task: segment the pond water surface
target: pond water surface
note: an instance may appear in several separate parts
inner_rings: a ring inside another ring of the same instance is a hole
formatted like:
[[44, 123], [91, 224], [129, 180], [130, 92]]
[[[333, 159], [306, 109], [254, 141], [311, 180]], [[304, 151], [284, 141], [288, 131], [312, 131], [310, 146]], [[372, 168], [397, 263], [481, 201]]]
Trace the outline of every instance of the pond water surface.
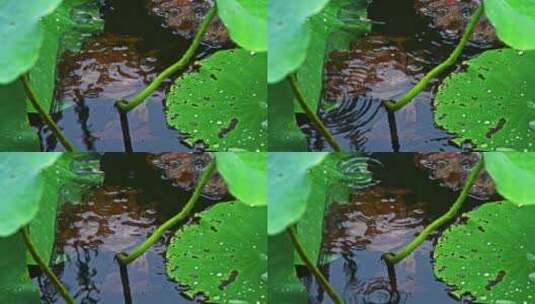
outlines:
[[[194, 178], [189, 171], [181, 175], [184, 188], [168, 177], [162, 178], [165, 172], [150, 165], [147, 154], [136, 153], [132, 154], [108, 153], [102, 157], [102, 170], [106, 176], [103, 186], [88, 193], [80, 204], [64, 206], [59, 217], [56, 239], [55, 259], [61, 262], [54, 269], [59, 278], [67, 287], [78, 303], [88, 304], [145, 303], [200, 303], [202, 297], [193, 300], [182, 296], [179, 284], [168, 279], [165, 268], [165, 251], [173, 232], [167, 232], [164, 237], [142, 256], [128, 266], [129, 289], [124, 290], [119, 267], [114, 257], [117, 252], [128, 251], [140, 243], [159, 225], [180, 211], [191, 194], [185, 179]], [[43, 303], [64, 303], [44, 274], [36, 272], [34, 280], [41, 290]], [[193, 212], [200, 212], [226, 196], [221, 192], [212, 191], [203, 196]], [[198, 160], [195, 170], [200, 170], [205, 164]], [[191, 217], [184, 222], [191, 221]]]
[[[185, 135], [167, 126], [165, 115], [165, 94], [175, 78], [190, 70], [191, 66], [176, 74], [150, 96], [142, 105], [130, 112], [122, 122], [118, 111], [114, 105], [117, 100], [131, 98], [139, 92], [159, 73], [179, 59], [189, 46], [192, 37], [183, 32], [178, 32], [167, 26], [164, 18], [150, 13], [149, 0], [104, 0], [101, 11], [105, 24], [104, 31], [86, 40], [80, 52], [64, 52], [58, 63], [58, 76], [55, 95], [56, 100], [62, 103], [57, 107], [67, 107], [54, 115], [54, 119], [65, 134], [79, 150], [112, 152], [129, 151], [151, 152], [168, 151], [189, 151], [196, 148], [181, 143]], [[44, 151], [51, 151], [64, 149], [58, 143], [48, 127], [40, 123], [38, 119], [32, 119], [34, 127], [39, 133]], [[213, 43], [205, 41], [201, 44], [195, 59], [202, 59], [211, 53], [224, 47], [226, 43]], [[127, 137], [124, 130], [130, 131]], [[195, 29], [192, 24], [188, 27]]]
[[[455, 47], [464, 27], [459, 25], [456, 16], [470, 17], [474, 5], [465, 8], [463, 4], [477, 1], [453, 1], [448, 8], [448, 1], [406, 0], [391, 1], [385, 0], [377, 0], [370, 4], [368, 15], [372, 22], [372, 29], [369, 35], [353, 43], [349, 51], [332, 52], [327, 55], [324, 76], [323, 98], [320, 102], [326, 110], [319, 110], [323, 120], [345, 150], [375, 152], [399, 151], [404, 152], [425, 152], [471, 150], [472, 146], [468, 143], [461, 147], [450, 142], [452, 135], [434, 124], [433, 113], [433, 100], [439, 85], [449, 73], [463, 69], [462, 62], [473, 57], [482, 52], [497, 46], [495, 41], [481, 42], [480, 34], [476, 34], [476, 41], [468, 44], [455, 66], [444, 72], [440, 77], [433, 79], [426, 89], [414, 98], [412, 102], [393, 115], [389, 115], [383, 105], [384, 101], [398, 99], [411, 88], [428, 72], [447, 58]], [[308, 135], [310, 149], [314, 151], [329, 150], [329, 146], [309, 124], [305, 117], [300, 116], [299, 120], [303, 131]], [[416, 1], [433, 9], [433, 3], [443, 3], [449, 10], [428, 13], [439, 21], [417, 14], [415, 6]], [[456, 31], [435, 26], [435, 23], [457, 24]], [[460, 6], [459, 13], [455, 11], [454, 7]]]
[[[423, 304], [434, 303], [441, 304], [470, 303], [469, 299], [456, 299], [450, 296], [448, 286], [436, 279], [433, 273], [432, 249], [441, 231], [436, 232], [408, 257], [397, 265], [394, 272], [390, 272], [382, 259], [382, 254], [386, 252], [396, 252], [409, 242], [428, 224], [447, 211], [456, 198], [467, 172], [477, 159], [475, 155], [461, 157], [450, 154], [420, 156], [410, 153], [376, 153], [371, 156], [381, 162], [383, 166], [374, 166], [373, 173], [378, 183], [355, 194], [348, 203], [342, 204], [335, 203], [329, 208], [324, 225], [323, 254], [324, 259], [335, 259], [323, 268], [331, 284], [347, 304]], [[487, 175], [481, 175], [462, 212], [468, 211], [495, 197], [494, 190]], [[313, 277], [304, 269], [300, 269], [303, 281], [309, 291], [311, 304], [330, 303], [330, 298], [325, 294], [318, 292], [318, 286]]]

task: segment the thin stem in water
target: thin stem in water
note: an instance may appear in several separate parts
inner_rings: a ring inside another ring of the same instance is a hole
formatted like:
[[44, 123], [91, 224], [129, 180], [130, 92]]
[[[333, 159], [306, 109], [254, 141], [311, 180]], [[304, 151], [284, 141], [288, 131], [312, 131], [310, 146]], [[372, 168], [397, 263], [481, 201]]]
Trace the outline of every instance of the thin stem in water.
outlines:
[[385, 261], [393, 265], [396, 264], [412, 253], [421, 243], [425, 241], [430, 234], [453, 219], [461, 208], [477, 178], [484, 166], [484, 160], [479, 160], [471, 171], [459, 196], [450, 209], [445, 214], [438, 218], [429, 225], [423, 229], [419, 235], [397, 253], [386, 253], [384, 256]]
[[48, 266], [42, 259], [39, 255], [29, 235], [27, 226], [23, 226], [20, 230], [23, 239], [31, 255], [41, 269], [55, 286], [57, 290], [63, 298], [68, 304], [75, 304], [75, 301], [64, 286], [53, 272]]
[[177, 224], [189, 215], [189, 214], [194, 207], [198, 200], [204, 187], [215, 170], [216, 167], [215, 160], [212, 160], [199, 179], [192, 195], [182, 210], [176, 215], [157, 228], [148, 238], [134, 249], [130, 254], [124, 253], [118, 253], [116, 257], [119, 263], [126, 265], [132, 262], [140, 256], [157, 242], [165, 232]]
[[161, 73], [147, 86], [139, 93], [130, 100], [131, 101], [120, 100], [115, 103], [119, 110], [126, 112], [130, 111], [142, 103], [143, 103], [146, 98], [156, 90], [157, 90], [164, 81], [178, 71], [186, 66], [194, 56], [211, 22], [217, 14], [217, 7], [215, 3], [214, 5], [207, 13], [197, 30], [197, 32], [190, 46], [179, 61], [168, 67]]
[[295, 73], [287, 77], [294, 94], [298, 102], [303, 110], [314, 126], [321, 134], [327, 141], [334, 151], [339, 152], [343, 149], [341, 147], [339, 144], [321, 120], [316, 114], [308, 105], [302, 92], [298, 84], [297, 79]]
[[292, 242], [299, 256], [309, 270], [314, 276], [324, 291], [328, 294], [335, 304], [342, 304], [344, 303], [329, 283], [325, 277], [315, 264], [310, 259], [304, 249], [298, 238], [296, 228], [294, 224], [287, 229], [291, 237]]
[[31, 87], [27, 74], [23, 74], [20, 78], [22, 84], [26, 94], [30, 101], [32, 105], [36, 110], [40, 116], [43, 121], [49, 126], [54, 134], [58, 139], [67, 151], [71, 152], [76, 150], [72, 144], [68, 140], [54, 121], [49, 115], [38, 100], [37, 96]]
[[391, 111], [396, 111], [402, 108], [406, 105], [411, 102], [413, 98], [425, 89], [430, 82], [444, 71], [453, 65], [461, 54], [484, 10], [483, 3], [477, 9], [471, 18], [460, 41], [454, 50], [447, 59], [428, 73], [410, 90], [396, 102], [394, 101], [389, 101], [385, 102], [386, 108]]

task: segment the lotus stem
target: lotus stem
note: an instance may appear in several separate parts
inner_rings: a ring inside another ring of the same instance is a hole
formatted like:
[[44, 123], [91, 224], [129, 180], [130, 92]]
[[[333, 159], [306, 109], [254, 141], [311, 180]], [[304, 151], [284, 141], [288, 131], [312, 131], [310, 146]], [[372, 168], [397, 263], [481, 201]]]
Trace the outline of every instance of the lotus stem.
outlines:
[[194, 56], [201, 42], [203, 37], [207, 31], [210, 24], [217, 14], [217, 6], [215, 3], [214, 6], [209, 10], [198, 28], [192, 43], [180, 60], [167, 68], [161, 73], [148, 85], [139, 93], [128, 101], [126, 100], [119, 100], [115, 103], [119, 110], [126, 112], [130, 111], [145, 101], [148, 96], [158, 89], [163, 82], [169, 77], [186, 66]]
[[311, 261], [302, 245], [299, 240], [297, 235], [297, 231], [295, 225], [293, 225], [288, 227], [288, 233], [290, 234], [292, 242], [299, 256], [309, 270], [314, 276], [324, 291], [328, 294], [335, 304], [342, 304], [344, 303], [325, 277], [316, 265]]
[[479, 160], [471, 171], [459, 196], [449, 210], [443, 215], [424, 228], [419, 235], [397, 253], [387, 253], [382, 256], [388, 264], [394, 265], [398, 263], [413, 252], [420, 244], [426, 240], [429, 235], [442, 226], [447, 223], [455, 217], [461, 208], [477, 178], [484, 166], [484, 160]]
[[299, 104], [304, 111], [306, 115], [310, 120], [314, 126], [322, 135], [333, 149], [334, 151], [338, 152], [342, 151], [342, 148], [321, 120], [316, 114], [308, 105], [306, 102], [304, 95], [299, 87], [295, 73], [287, 77], [288, 81]]
[[189, 214], [196, 204], [202, 192], [202, 190], [214, 172], [216, 167], [215, 160], [212, 160], [207, 167], [199, 179], [192, 195], [182, 210], [176, 215], [157, 228], [148, 238], [134, 249], [130, 254], [122, 252], [117, 254], [116, 257], [119, 263], [125, 265], [129, 264], [143, 254], [157, 242], [165, 232], [173, 227], [189, 215]]
[[26, 94], [30, 101], [32, 105], [36, 110], [41, 118], [51, 129], [54, 134], [58, 139], [64, 147], [66, 151], [72, 152], [76, 150], [72, 144], [68, 140], [54, 121], [43, 107], [38, 100], [37, 96], [31, 87], [27, 74], [23, 74], [20, 78], [22, 84]]
[[470, 37], [474, 30], [474, 29], [484, 10], [483, 2], [477, 9], [471, 18], [460, 41], [454, 50], [447, 59], [424, 76], [416, 85], [397, 101], [389, 101], [385, 102], [386, 108], [390, 111], [395, 111], [399, 110], [412, 101], [412, 99], [425, 89], [428, 84], [436, 77], [453, 65], [461, 54]]
[[65, 287], [53, 272], [43, 260], [39, 255], [29, 235], [27, 226], [25, 226], [20, 229], [20, 232], [26, 245], [31, 255], [36, 262], [40, 268], [46, 275], [50, 281], [54, 284], [57, 290], [63, 298], [68, 304], [75, 304], [76, 302]]

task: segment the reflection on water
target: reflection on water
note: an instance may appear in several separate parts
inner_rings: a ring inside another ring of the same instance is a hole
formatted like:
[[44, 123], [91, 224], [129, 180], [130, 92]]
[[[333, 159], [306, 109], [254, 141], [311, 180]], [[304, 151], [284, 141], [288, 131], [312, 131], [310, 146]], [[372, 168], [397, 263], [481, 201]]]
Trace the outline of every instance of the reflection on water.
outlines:
[[334, 205], [329, 209], [332, 214], [329, 218], [327, 229], [325, 246], [329, 247], [330, 253], [339, 253], [354, 249], [387, 252], [404, 244], [404, 239], [421, 229], [421, 223], [426, 213], [422, 208], [422, 204], [408, 206], [404, 197], [409, 193], [409, 189], [402, 189], [378, 185], [362, 192], [349, 203]]
[[[394, 272], [390, 272], [382, 259], [383, 252], [396, 252], [414, 238], [425, 226], [448, 210], [458, 194], [458, 189], [445, 188], [439, 180], [430, 179], [428, 170], [416, 166], [417, 160], [425, 159], [426, 155], [418, 155], [410, 153], [377, 153], [371, 155], [385, 166], [370, 167], [374, 177], [382, 182], [355, 192], [349, 202], [343, 204], [333, 203], [327, 212], [323, 240], [323, 260], [327, 262], [323, 269], [332, 285], [348, 304], [394, 304], [461, 303], [448, 295], [448, 287], [435, 279], [433, 272], [431, 254], [438, 233], [435, 233], [408, 257], [397, 265]], [[442, 165], [454, 167], [449, 172], [454, 171], [459, 163], [464, 163], [467, 167], [477, 159], [477, 154], [465, 155], [458, 153], [445, 153], [441, 155], [433, 153], [433, 159], [444, 159], [450, 161]], [[310, 293], [310, 304], [331, 303], [329, 297], [321, 292], [313, 278], [305, 270], [302, 279]], [[463, 212], [475, 207], [482, 202], [470, 199], [466, 202]]]
[[[447, 39], [452, 40], [456, 40], [460, 38], [466, 26], [471, 18], [473, 11], [482, 3], [477, 0], [454, 1], [448, 0], [415, 0], [414, 6], [418, 14], [428, 17], [430, 20], [430, 25], [435, 28], [440, 29], [440, 33]], [[470, 38], [470, 42], [482, 46], [490, 46], [499, 42], [493, 27], [485, 15], [483, 15], [475, 26], [473, 34]]]
[[[161, 170], [152, 169], [147, 155], [139, 154], [112, 154], [104, 154], [102, 163], [105, 174], [104, 186], [87, 194], [82, 202], [76, 205], [68, 204], [64, 205], [59, 216], [56, 240], [55, 259], [59, 262], [54, 270], [65, 284], [78, 303], [90, 304], [127, 303], [123, 295], [123, 289], [119, 269], [114, 257], [117, 252], [130, 250], [145, 239], [156, 227], [180, 210], [191, 194], [167, 180], [161, 179]], [[168, 232], [145, 254], [128, 266], [130, 290], [133, 303], [196, 303], [199, 299], [192, 301], [182, 296], [179, 284], [168, 279], [165, 272], [165, 249], [173, 232]], [[34, 278], [41, 288], [43, 303], [64, 303], [43, 273]], [[194, 211], [198, 212], [213, 204], [214, 200], [208, 200], [204, 197]], [[203, 169], [199, 167], [190, 171]]]
[[[463, 186], [470, 172], [476, 163], [482, 156], [478, 153], [458, 153], [450, 152], [448, 153], [435, 153], [415, 154], [415, 162], [417, 166], [425, 170], [429, 171], [429, 178], [433, 180], [439, 180], [441, 185], [456, 191], [460, 190]], [[469, 193], [471, 197], [481, 200], [489, 199], [496, 195], [496, 191], [495, 186], [489, 174], [484, 169], [479, 175]]]
[[[163, 171], [162, 179], [169, 180], [176, 186], [186, 190], [193, 190], [198, 179], [209, 162], [213, 160], [213, 156], [207, 153], [168, 152], [159, 154], [149, 154], [148, 159], [153, 166]], [[220, 199], [226, 195], [228, 191], [223, 179], [219, 173], [215, 172], [210, 178], [202, 190], [202, 194], [206, 197], [213, 199]]]
[[[166, 0], [147, 0], [150, 13], [163, 18], [162, 26], [171, 28], [176, 34], [192, 39], [198, 26], [206, 13], [213, 4], [213, 1], [207, 0], [186, 1]], [[227, 44], [231, 41], [226, 29], [219, 17], [216, 17], [209, 26], [206, 33], [203, 38], [203, 41], [215, 46]]]

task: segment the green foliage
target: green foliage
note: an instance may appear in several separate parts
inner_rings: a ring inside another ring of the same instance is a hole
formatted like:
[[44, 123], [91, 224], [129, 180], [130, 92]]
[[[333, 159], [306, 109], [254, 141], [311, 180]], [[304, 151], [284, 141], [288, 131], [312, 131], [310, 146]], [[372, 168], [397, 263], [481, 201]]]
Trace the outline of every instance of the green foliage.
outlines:
[[[51, 108], [56, 77], [56, 62], [61, 52], [65, 49], [76, 50], [84, 37], [103, 28], [103, 21], [98, 19], [99, 11], [99, 3], [94, 0], [65, 0], [58, 8], [39, 22], [31, 19], [21, 19], [15, 23], [17, 27], [21, 26], [27, 28], [31, 26], [24, 25], [26, 21], [35, 23], [33, 27], [38, 36], [25, 37], [19, 33], [12, 33], [9, 26], [0, 24], [0, 35], [3, 39], [15, 43], [10, 36], [15, 35], [20, 39], [30, 39], [31, 43], [20, 46], [13, 44], [5, 43], [0, 51], [0, 65], [7, 68], [0, 71], [0, 80], [4, 73], [8, 74], [11, 68], [17, 68], [18, 72], [0, 82], [6, 85], [0, 85], [0, 99], [3, 103], [2, 107], [0, 127], [0, 151], [36, 151], [40, 149], [38, 137], [29, 125], [27, 113], [36, 111], [28, 101], [25, 93], [17, 78], [21, 74], [29, 71], [31, 85], [45, 109]], [[48, 1], [40, 1], [39, 5], [29, 4], [33, 9], [27, 9], [29, 1], [0, 1], [0, 14], [5, 9], [14, 9], [13, 4], [18, 7], [16, 13], [33, 13], [30, 11], [41, 8]], [[37, 50], [32, 52], [32, 62], [26, 60], [24, 55], [19, 57], [19, 53], [23, 54], [31, 49], [34, 43], [39, 43]], [[19, 61], [24, 61], [25, 69], [20, 69], [21, 65], [13, 64], [11, 57], [4, 57], [5, 52], [17, 57]], [[0, 16], [0, 20], [10, 19], [5, 16]], [[40, 40], [46, 41], [42, 46]], [[19, 51], [22, 46], [25, 51]], [[26, 12], [19, 12], [22, 8]], [[5, 65], [2, 60], [6, 60]]]
[[[347, 49], [352, 41], [356, 41], [370, 30], [370, 24], [359, 20], [367, 16], [367, 9], [369, 2], [365, 0], [331, 0], [324, 10], [310, 19], [310, 25], [312, 30], [310, 43], [307, 50], [307, 56], [303, 63], [297, 72], [297, 78], [299, 85], [303, 92], [306, 101], [313, 110], [317, 109], [321, 96], [323, 84], [323, 74], [325, 59], [329, 51]], [[295, 107], [295, 112], [303, 112], [296, 102]]]
[[268, 264], [266, 233], [266, 207], [251, 207], [242, 203], [232, 202], [218, 204], [199, 214], [200, 219], [198, 223], [188, 225], [178, 231], [167, 250], [167, 273], [173, 279], [189, 287], [186, 293], [191, 296], [201, 292], [209, 297], [209, 302], [222, 303], [267, 303], [267, 289], [266, 282]]
[[531, 153], [517, 152], [489, 152], [484, 154], [485, 168], [491, 176], [496, 186], [499, 193], [508, 200], [518, 205], [528, 205], [535, 204], [535, 154]]
[[[43, 18], [41, 23], [44, 30], [44, 42], [39, 52], [39, 57], [29, 74], [30, 83], [41, 103], [45, 109], [51, 109], [56, 78], [56, 64], [61, 53], [65, 50], [78, 50], [81, 46], [82, 41], [93, 33], [103, 30], [104, 23], [100, 16], [100, 6], [98, 0], [63, 0], [62, 4], [51, 14]], [[28, 103], [28, 112], [36, 112], [32, 105]]]
[[[0, 170], [3, 174], [0, 180], [0, 186], [4, 191], [4, 199], [0, 206], [0, 237], [5, 237], [14, 233], [24, 225], [30, 224], [30, 236], [39, 254], [45, 261], [49, 260], [52, 252], [55, 234], [56, 214], [64, 199], [79, 199], [82, 193], [92, 187], [99, 185], [104, 177], [95, 169], [95, 163], [88, 162], [86, 154], [68, 153], [2, 153], [0, 160]], [[83, 164], [89, 164], [90, 170], [77, 171], [76, 168], [80, 168]], [[33, 259], [29, 256], [29, 262], [33, 264]]]
[[[297, 224], [297, 234], [301, 244], [310, 259], [314, 262], [318, 262], [319, 255], [321, 248], [324, 224], [324, 217], [327, 206], [329, 202], [326, 193], [327, 188], [325, 184], [318, 184], [314, 181], [308, 201], [306, 209], [303, 215]], [[304, 265], [304, 263], [296, 252], [294, 252], [294, 263], [297, 264]], [[321, 168], [323, 165], [319, 165], [317, 169]]]
[[469, 139], [478, 149], [487, 151], [503, 148], [508, 148], [520, 151], [534, 150], [533, 144], [535, 140], [535, 75], [532, 71], [535, 67], [535, 52], [520, 53], [511, 49], [486, 51], [475, 59], [470, 60], [468, 69], [464, 72], [454, 74], [447, 79], [440, 88], [435, 100], [435, 120], [437, 124], [456, 134], [454, 141], [459, 144]]
[[[270, 15], [269, 42], [269, 60], [268, 83], [274, 83], [278, 82], [291, 73], [297, 70], [297, 80], [311, 108], [316, 110], [321, 92], [324, 60], [329, 49], [344, 49], [348, 47], [350, 42], [356, 40], [369, 30], [370, 26], [353, 17], [362, 17], [366, 16], [367, 1], [332, 0], [330, 1], [271, 1], [269, 5]], [[347, 11], [353, 16], [352, 20], [340, 20], [341, 11]], [[296, 112], [303, 112], [296, 104]]]
[[[313, 182], [312, 191], [307, 203], [306, 211], [297, 224], [297, 229], [298, 237], [301, 243], [311, 260], [320, 263], [325, 262], [318, 260], [322, 242], [325, 210], [326, 211], [331, 202], [344, 203], [348, 200], [350, 193], [355, 193], [357, 188], [364, 187], [372, 183], [372, 175], [368, 170], [368, 158], [359, 155], [354, 153], [329, 153], [320, 164], [310, 169], [310, 173]], [[303, 264], [299, 256], [295, 253], [296, 264]]]
[[3, 45], [0, 51], [0, 84], [6, 84], [11, 82], [27, 71], [34, 65], [37, 60], [40, 48], [44, 40], [44, 31], [39, 21], [43, 17], [53, 12], [60, 4], [62, 0], [21, 1], [17, 0], [2, 0], [0, 3], [0, 39]]
[[230, 192], [240, 201], [251, 206], [263, 206], [267, 205], [267, 164], [268, 154], [261, 152], [225, 152], [216, 154], [217, 171], [221, 174], [228, 186]]
[[496, 29], [498, 37], [504, 42], [513, 48], [522, 50], [535, 49], [535, 40], [532, 35], [535, 31], [535, 6], [533, 2], [528, 0], [484, 0], [485, 12], [490, 21]]
[[40, 151], [39, 139], [36, 133], [30, 127], [25, 103], [26, 97], [21, 84], [17, 81], [7, 85], [0, 85], [0, 101], [2, 101], [0, 116], [0, 151]]
[[241, 47], [247, 50], [261, 52], [267, 50], [267, 0], [217, 0], [218, 10], [218, 14], [230, 33], [231, 38]]
[[269, 47], [269, 59], [268, 82], [275, 83], [280, 81], [289, 74], [298, 69], [305, 60], [309, 43], [310, 43], [312, 31], [308, 20], [312, 16], [318, 13], [328, 4], [329, 0], [290, 1], [282, 0], [270, 0], [268, 6], [269, 16], [268, 21], [269, 27], [268, 31]]
[[[94, 158], [91, 154], [83, 153], [64, 153], [54, 164], [42, 170], [41, 177], [45, 187], [39, 200], [39, 207], [38, 211], [30, 224], [30, 230], [29, 234], [39, 254], [44, 261], [49, 261], [52, 253], [56, 229], [56, 217], [61, 205], [65, 202], [77, 203], [83, 194], [92, 188], [100, 185], [103, 181], [103, 175], [99, 170], [100, 162]], [[29, 263], [34, 264], [33, 258], [28, 254]]]
[[531, 206], [520, 208], [509, 202], [498, 202], [486, 204], [467, 214], [468, 218], [466, 222], [451, 226], [439, 240], [434, 252], [435, 263], [434, 267], [436, 276], [455, 288], [453, 293], [459, 297], [467, 293], [475, 297], [475, 303], [532, 303], [535, 292], [535, 244], [532, 238], [532, 233], [535, 229], [535, 208]]
[[252, 151], [265, 150], [267, 145], [267, 112], [266, 65], [266, 53], [253, 54], [240, 48], [226, 51], [220, 51], [200, 62], [201, 68], [197, 71], [184, 75], [177, 80], [167, 97], [167, 120], [170, 125], [190, 135], [186, 141], [191, 144], [201, 140], [208, 145], [209, 149], [221, 151], [232, 149], [242, 149]]
[[40, 296], [39, 291], [34, 285], [29, 276], [26, 261], [26, 248], [23, 240], [19, 233], [6, 238], [0, 238], [0, 269], [2, 270], [0, 273], [0, 303], [4, 303], [31, 304], [40, 303]]
[[4, 190], [2, 201], [0, 204], [0, 237], [5, 237], [13, 234], [20, 228], [31, 221], [38, 211], [41, 198], [46, 190], [42, 172], [46, 168], [54, 163], [61, 155], [60, 153], [3, 153], [0, 159], [0, 171], [2, 175], [0, 179], [0, 188]]
[[294, 249], [290, 237], [288, 233], [281, 233], [273, 236], [268, 236], [268, 250], [269, 254], [268, 269], [269, 273], [268, 282], [268, 297], [271, 303], [307, 303], [308, 299], [307, 292], [297, 277], [294, 262]]
[[268, 110], [269, 124], [268, 135], [269, 151], [307, 151], [306, 138], [299, 128], [295, 119], [294, 110], [294, 96], [289, 86], [288, 82], [284, 81], [276, 84], [272, 84], [268, 85], [268, 100], [269, 105]]
[[313, 185], [309, 170], [320, 163], [328, 154], [326, 153], [280, 153], [270, 153], [268, 157], [268, 189], [270, 189], [268, 207], [268, 234], [273, 235], [282, 232], [290, 225], [295, 223], [302, 217], [306, 210], [308, 202], [312, 193]]
[[269, 2], [269, 59], [268, 82], [272, 84], [269, 88], [269, 115], [270, 119], [269, 142], [271, 151], [301, 151], [306, 150], [306, 143], [296, 123], [295, 118], [289, 111], [303, 112], [295, 100], [294, 94], [288, 84], [283, 80], [288, 74], [296, 72], [298, 83], [308, 104], [314, 111], [317, 109], [322, 90], [324, 61], [328, 51], [347, 48], [351, 42], [359, 38], [370, 29], [369, 23], [361, 22], [360, 18], [366, 17], [368, 2], [363, 0], [299, 1], [284, 1], [278, 0]]
[[350, 194], [361, 188], [365, 188], [373, 184], [373, 176], [368, 168], [369, 158], [359, 153], [349, 152], [339, 152], [337, 153], [329, 153], [328, 157], [323, 161], [321, 165], [311, 171], [312, 176], [317, 184], [324, 188], [329, 189], [328, 194], [330, 200], [334, 200], [338, 203], [342, 203], [346, 202]]

